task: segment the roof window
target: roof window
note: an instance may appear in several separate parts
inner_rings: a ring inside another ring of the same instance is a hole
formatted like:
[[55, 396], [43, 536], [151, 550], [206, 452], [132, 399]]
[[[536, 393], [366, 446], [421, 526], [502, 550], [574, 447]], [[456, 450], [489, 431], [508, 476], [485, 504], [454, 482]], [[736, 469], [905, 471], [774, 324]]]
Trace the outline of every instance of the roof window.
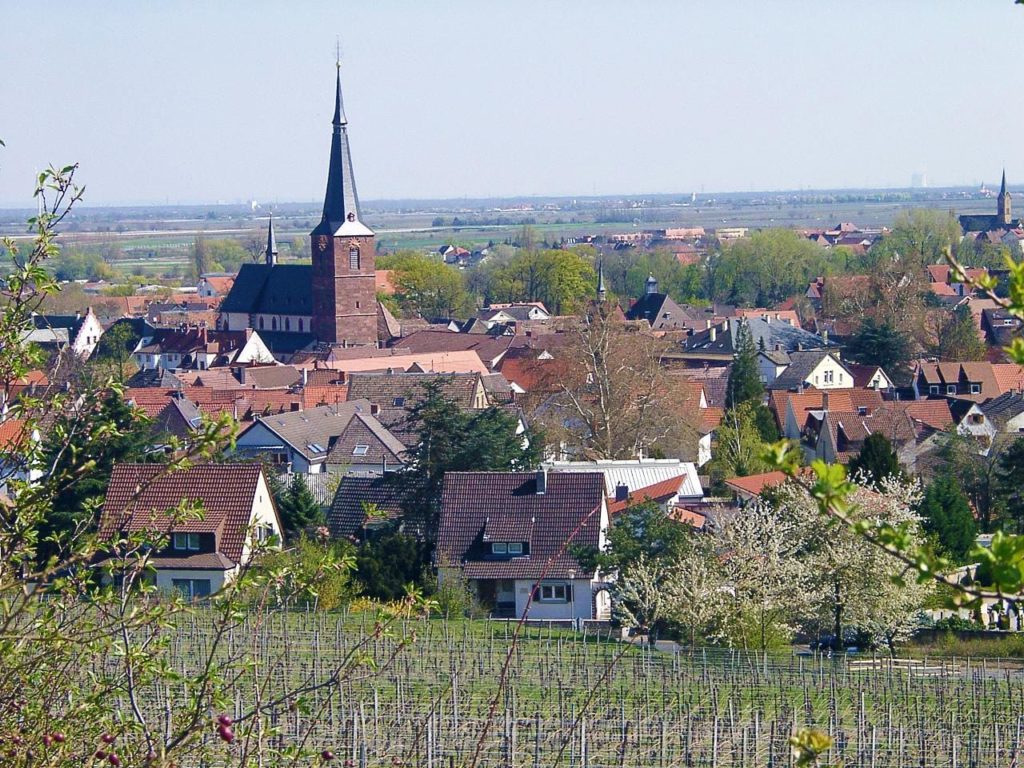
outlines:
[[363, 444], [359, 444], [354, 447], [353, 451], [353, 455], [358, 456], [363, 456], [367, 455], [370, 446]]

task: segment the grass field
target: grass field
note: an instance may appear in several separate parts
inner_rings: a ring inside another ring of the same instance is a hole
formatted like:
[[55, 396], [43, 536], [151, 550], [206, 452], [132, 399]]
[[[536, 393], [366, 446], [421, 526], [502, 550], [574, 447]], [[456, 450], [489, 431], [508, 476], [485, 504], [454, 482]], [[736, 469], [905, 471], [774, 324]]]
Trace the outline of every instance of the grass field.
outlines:
[[[407, 621], [397, 631], [417, 638], [388, 664], [395, 645], [391, 639], [372, 640], [365, 649], [381, 669], [363, 668], [337, 686], [313, 694], [303, 707], [277, 723], [286, 741], [312, 725], [312, 740], [357, 765], [467, 765], [480, 742], [480, 766], [788, 766], [787, 738], [797, 729], [809, 725], [828, 731], [836, 741], [830, 760], [865, 766], [956, 766], [1011, 765], [1020, 746], [1024, 697], [1024, 674], [1019, 666], [961, 660], [895, 662], [867, 657], [847, 661], [787, 653], [759, 654], [710, 649], [670, 654], [613, 641], [607, 630], [573, 634], [544, 627], [529, 627], [512, 654], [507, 687], [500, 693], [488, 732], [482, 736], [510, 644], [511, 624], [489, 622]], [[373, 614], [347, 616], [281, 612], [261, 625], [234, 632], [223, 652], [254, 648], [273, 690], [327, 676], [335, 664], [373, 629]], [[182, 627], [175, 636], [175, 655], [186, 667], [211, 640], [201, 617]], [[238, 714], [253, 701], [253, 681], [241, 681], [233, 694]], [[153, 690], [150, 705], [160, 711], [179, 694]]]

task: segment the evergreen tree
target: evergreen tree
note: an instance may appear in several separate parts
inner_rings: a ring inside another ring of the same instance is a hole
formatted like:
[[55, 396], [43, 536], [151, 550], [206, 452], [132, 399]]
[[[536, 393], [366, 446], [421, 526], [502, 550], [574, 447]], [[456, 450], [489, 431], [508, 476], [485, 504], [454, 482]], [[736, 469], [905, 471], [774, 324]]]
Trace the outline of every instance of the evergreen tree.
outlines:
[[733, 408], [745, 402], [760, 403], [764, 394], [764, 388], [761, 382], [757, 361], [758, 351], [747, 322], [741, 321], [736, 324], [737, 329], [735, 343], [736, 353], [729, 375], [726, 396], [726, 408]]
[[436, 535], [444, 473], [451, 471], [524, 471], [536, 466], [541, 456], [542, 438], [535, 433], [517, 434], [518, 418], [497, 406], [477, 411], [464, 411], [444, 396], [439, 380], [424, 384], [425, 397], [411, 408], [405, 424], [417, 435], [417, 442], [409, 451], [408, 470], [390, 476], [391, 481], [400, 485], [404, 492], [403, 513], [425, 523], [427, 536], [431, 541]]
[[998, 479], [1005, 502], [1005, 512], [1007, 517], [1014, 522], [1018, 533], [1024, 532], [1024, 438], [1017, 438], [1002, 454], [999, 459]]
[[297, 539], [302, 533], [325, 522], [322, 510], [300, 474], [296, 473], [286, 487], [276, 497], [278, 510], [286, 539], [291, 540]]
[[976, 539], [977, 533], [977, 526], [967, 500], [962, 491], [958, 480], [950, 475], [943, 475], [929, 486], [921, 503], [920, 513], [924, 530], [935, 537], [942, 552], [957, 563], [965, 563]]
[[430, 592], [435, 584], [430, 573], [430, 551], [429, 546], [397, 531], [392, 530], [363, 542], [356, 552], [356, 575], [365, 596], [387, 601], [397, 600], [405, 596], [407, 585], [413, 585]]
[[936, 354], [941, 360], [952, 361], [976, 361], [985, 359], [987, 351], [987, 346], [980, 336], [971, 311], [966, 305], [960, 305], [945, 321], [939, 331]]
[[864, 319], [857, 333], [852, 339], [847, 351], [849, 357], [856, 362], [880, 366], [899, 383], [905, 383], [908, 377], [909, 363], [912, 353], [910, 342], [907, 336], [888, 323], [879, 323], [869, 317]]
[[865, 483], [871, 486], [876, 486], [887, 477], [901, 477], [902, 473], [897, 455], [890, 440], [882, 433], [876, 432], [868, 436], [864, 443], [860, 452], [849, 464], [849, 475], [853, 476], [860, 472]]

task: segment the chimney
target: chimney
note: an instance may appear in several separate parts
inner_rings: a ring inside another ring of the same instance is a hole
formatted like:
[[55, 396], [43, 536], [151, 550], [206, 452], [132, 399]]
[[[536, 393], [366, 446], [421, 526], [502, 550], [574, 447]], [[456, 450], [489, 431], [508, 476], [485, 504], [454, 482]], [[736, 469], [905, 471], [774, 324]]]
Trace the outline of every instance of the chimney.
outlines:
[[623, 502], [627, 500], [629, 495], [629, 487], [620, 481], [615, 488], [615, 502]]
[[822, 331], [822, 337], [825, 345], [827, 346], [829, 342], [829, 334], [827, 328]]
[[829, 411], [829, 394], [827, 390], [824, 390], [822, 396], [822, 411]]
[[717, 339], [717, 327], [712, 325], [709, 329], [709, 338], [710, 342], [714, 343]]
[[306, 387], [308, 383], [308, 368], [301, 368], [301, 383], [303, 387]]
[[545, 494], [547, 489], [547, 468], [542, 468], [536, 471], [536, 494], [541, 495]]
[[706, 329], [710, 330], [712, 327], [712, 319], [706, 319], [705, 321], [706, 325]]
[[379, 404], [371, 403], [370, 408], [370, 415], [377, 416], [380, 412], [380, 408]]

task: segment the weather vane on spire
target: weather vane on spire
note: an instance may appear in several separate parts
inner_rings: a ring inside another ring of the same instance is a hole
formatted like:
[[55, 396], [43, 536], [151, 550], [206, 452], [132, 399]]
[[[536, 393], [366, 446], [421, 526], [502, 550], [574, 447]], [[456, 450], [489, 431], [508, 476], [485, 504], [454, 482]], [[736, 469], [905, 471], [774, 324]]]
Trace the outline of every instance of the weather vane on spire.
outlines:
[[340, 68], [341, 49], [340, 42], [340, 36], [336, 36], [336, 66], [339, 70]]

